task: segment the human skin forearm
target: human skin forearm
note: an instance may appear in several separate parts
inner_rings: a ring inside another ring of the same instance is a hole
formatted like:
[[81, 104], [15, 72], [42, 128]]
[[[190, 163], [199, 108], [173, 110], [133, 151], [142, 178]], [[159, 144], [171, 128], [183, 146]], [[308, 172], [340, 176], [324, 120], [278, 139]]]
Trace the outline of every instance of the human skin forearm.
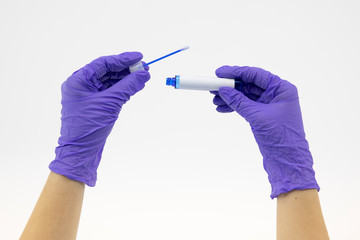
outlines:
[[322, 213], [318, 193], [316, 189], [309, 189], [305, 190], [296, 190], [286, 193], [280, 194], [277, 199], [277, 240], [286, 240], [290, 239], [295, 240], [325, 240], [329, 239]]
[[50, 172], [49, 176], [42, 192], [27, 224], [19, 240], [37, 239], [36, 240], [46, 239], [59, 240], [77, 239], [76, 237], [84, 194], [85, 184], [81, 182], [71, 180], [61, 175], [51, 172]]

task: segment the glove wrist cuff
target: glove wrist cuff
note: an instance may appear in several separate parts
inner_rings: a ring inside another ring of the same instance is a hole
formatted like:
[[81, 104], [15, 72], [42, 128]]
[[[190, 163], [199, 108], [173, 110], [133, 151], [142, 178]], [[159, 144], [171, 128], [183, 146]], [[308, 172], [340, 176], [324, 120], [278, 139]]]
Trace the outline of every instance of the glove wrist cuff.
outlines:
[[89, 168], [89, 166], [75, 164], [75, 162], [73, 166], [69, 166], [69, 165], [58, 160], [53, 160], [49, 165], [49, 169], [53, 172], [57, 173], [66, 177], [72, 180], [82, 182], [86, 184], [91, 187], [94, 187], [96, 183], [97, 177], [97, 168]]
[[289, 192], [295, 190], [315, 189], [320, 190], [320, 188], [314, 177], [311, 181], [309, 181], [296, 183], [290, 182], [281, 182], [283, 181], [275, 182], [271, 183], [272, 191], [270, 196], [272, 199], [277, 198], [280, 194]]

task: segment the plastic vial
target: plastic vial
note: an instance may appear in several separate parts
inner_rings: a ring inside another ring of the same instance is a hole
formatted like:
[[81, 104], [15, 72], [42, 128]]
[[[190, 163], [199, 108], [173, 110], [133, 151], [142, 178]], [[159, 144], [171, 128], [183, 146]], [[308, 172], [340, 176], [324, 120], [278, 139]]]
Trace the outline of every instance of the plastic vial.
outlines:
[[131, 73], [141, 70], [145, 70], [142, 62], [140, 61], [134, 64], [129, 67], [130, 73]]
[[171, 78], [171, 77], [166, 79], [166, 85], [173, 86], [177, 89], [201, 90], [212, 91], [217, 90], [221, 87], [231, 87], [236, 89], [240, 91], [242, 87], [242, 81], [240, 80], [230, 79], [226, 78], [208, 77], [183, 76], [177, 75], [175, 77]]

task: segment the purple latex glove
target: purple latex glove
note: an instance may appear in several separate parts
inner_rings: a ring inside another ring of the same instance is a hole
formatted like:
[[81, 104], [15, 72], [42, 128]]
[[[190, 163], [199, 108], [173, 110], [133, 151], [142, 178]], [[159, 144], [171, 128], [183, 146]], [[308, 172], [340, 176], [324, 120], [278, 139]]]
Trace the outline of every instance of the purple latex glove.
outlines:
[[74, 73], [63, 83], [61, 88], [62, 94], [62, 100], [61, 135], [58, 141], [59, 145], [56, 149], [56, 159], [49, 164], [50, 170], [74, 180], [83, 182], [90, 186], [95, 186], [97, 175], [97, 170], [101, 157], [105, 142], [112, 129], [122, 107], [130, 98], [134, 94], [144, 88], [145, 84], [150, 78], [150, 74], [146, 71], [138, 71], [130, 74], [128, 67], [142, 59], [142, 54], [138, 52], [126, 52], [118, 55], [100, 57]]
[[222, 87], [218, 91], [212, 92], [215, 96], [213, 102], [218, 106], [216, 111], [223, 112], [229, 112], [236, 111], [249, 122], [263, 158], [263, 164], [268, 176], [272, 189], [271, 198], [275, 198], [280, 194], [295, 190], [309, 189], [314, 188], [320, 190], [315, 178], [315, 173], [313, 169], [313, 162], [308, 143], [305, 137], [297, 89], [294, 85], [265, 70], [253, 67], [223, 66], [216, 70], [216, 76], [223, 78], [229, 78], [242, 80], [243, 84], [241, 91], [228, 87]]

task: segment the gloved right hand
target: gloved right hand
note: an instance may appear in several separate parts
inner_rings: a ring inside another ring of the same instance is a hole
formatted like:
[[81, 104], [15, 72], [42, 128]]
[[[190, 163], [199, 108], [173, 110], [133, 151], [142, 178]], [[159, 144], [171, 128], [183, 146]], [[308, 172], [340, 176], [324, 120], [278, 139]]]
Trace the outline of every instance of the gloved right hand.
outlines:
[[271, 198], [275, 198], [280, 194], [295, 190], [309, 189], [314, 188], [320, 190], [315, 178], [315, 173], [313, 169], [313, 162], [308, 143], [305, 137], [299, 100], [297, 89], [294, 85], [263, 69], [251, 67], [223, 66], [216, 70], [216, 75], [221, 78], [229, 78], [241, 80], [243, 83], [243, 87], [241, 91], [228, 87], [221, 87], [218, 92], [212, 92], [215, 96], [213, 102], [218, 106], [216, 111], [223, 112], [229, 112], [236, 111], [250, 123], [251, 128], [263, 157], [263, 164], [272, 187]]
[[112, 129], [124, 104], [135, 94], [144, 88], [145, 84], [150, 78], [150, 74], [146, 71], [138, 71], [130, 74], [129, 67], [141, 60], [143, 56], [140, 52], [127, 52], [117, 55], [101, 57], [88, 64], [71, 75], [62, 85], [62, 100], [61, 135], [58, 141], [59, 145], [56, 149], [56, 158], [50, 163], [49, 167], [51, 171], [65, 176], [70, 179], [86, 183], [89, 186], [95, 186], [97, 178], [97, 169], [99, 165], [106, 140]]

